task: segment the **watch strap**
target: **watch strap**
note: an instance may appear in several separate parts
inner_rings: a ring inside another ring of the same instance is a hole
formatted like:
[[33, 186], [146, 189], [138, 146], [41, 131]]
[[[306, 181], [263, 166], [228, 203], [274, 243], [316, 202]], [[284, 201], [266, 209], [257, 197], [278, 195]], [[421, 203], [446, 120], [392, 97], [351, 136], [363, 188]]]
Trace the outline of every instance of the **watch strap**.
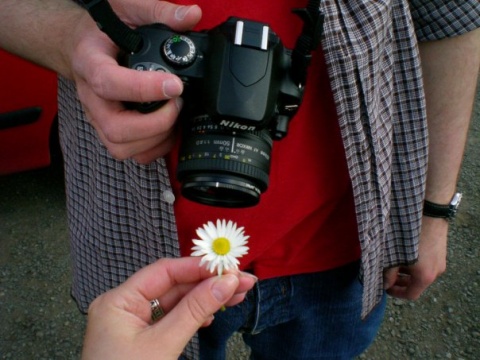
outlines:
[[426, 200], [424, 202], [423, 215], [431, 217], [448, 219], [452, 219], [456, 216], [462, 197], [462, 193], [456, 192], [453, 197], [449, 204], [439, 204]]
[[452, 217], [451, 211], [451, 207], [449, 204], [445, 205], [437, 204], [426, 200], [424, 201], [423, 214], [426, 216], [438, 218], [444, 218], [448, 219], [448, 218]]

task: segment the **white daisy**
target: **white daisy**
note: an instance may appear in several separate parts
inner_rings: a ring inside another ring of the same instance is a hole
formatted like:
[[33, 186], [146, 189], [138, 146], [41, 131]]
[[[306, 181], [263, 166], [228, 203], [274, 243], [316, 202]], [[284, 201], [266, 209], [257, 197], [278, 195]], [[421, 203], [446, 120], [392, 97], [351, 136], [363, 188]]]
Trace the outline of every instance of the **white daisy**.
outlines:
[[199, 266], [207, 263], [207, 269], [213, 273], [217, 268], [218, 276], [222, 274], [224, 269], [238, 269], [239, 262], [238, 258], [248, 253], [249, 248], [246, 246], [249, 236], [244, 236], [244, 227], [237, 228], [237, 224], [231, 221], [221, 220], [217, 219], [216, 226], [211, 221], [196, 230], [197, 234], [201, 240], [195, 239], [192, 240], [196, 246], [192, 247], [193, 252], [191, 256], [203, 256]]

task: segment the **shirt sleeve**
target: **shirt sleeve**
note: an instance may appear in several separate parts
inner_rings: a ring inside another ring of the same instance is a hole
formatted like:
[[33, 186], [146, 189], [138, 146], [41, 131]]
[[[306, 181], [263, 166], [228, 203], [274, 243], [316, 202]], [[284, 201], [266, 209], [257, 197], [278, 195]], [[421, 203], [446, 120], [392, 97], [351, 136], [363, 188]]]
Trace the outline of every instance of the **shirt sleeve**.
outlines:
[[411, 12], [418, 40], [423, 41], [439, 40], [448, 37], [452, 37], [460, 35], [476, 29], [480, 27], [480, 0], [432, 0], [428, 1], [422, 0], [409, 0]]

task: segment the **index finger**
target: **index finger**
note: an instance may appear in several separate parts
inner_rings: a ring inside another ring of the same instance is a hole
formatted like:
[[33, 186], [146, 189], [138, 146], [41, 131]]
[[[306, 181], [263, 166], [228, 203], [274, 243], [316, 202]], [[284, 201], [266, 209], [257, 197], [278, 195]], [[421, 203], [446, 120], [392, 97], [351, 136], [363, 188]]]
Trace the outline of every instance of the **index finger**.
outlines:
[[129, 9], [130, 11], [124, 15], [128, 22], [135, 25], [158, 23], [162, 23], [178, 31], [183, 31], [188, 30], [195, 26], [202, 16], [202, 11], [198, 5], [191, 5], [187, 6], [174, 4], [166, 1], [150, 0], [146, 1], [142, 1], [140, 5], [133, 6]]
[[147, 300], [159, 298], [177, 284], [185, 284], [197, 282], [216, 275], [210, 272], [203, 266], [199, 267], [200, 257], [186, 257], [175, 259], [162, 259], [140, 270], [129, 278], [121, 287], [125, 291], [129, 292], [133, 291], [141, 294]]

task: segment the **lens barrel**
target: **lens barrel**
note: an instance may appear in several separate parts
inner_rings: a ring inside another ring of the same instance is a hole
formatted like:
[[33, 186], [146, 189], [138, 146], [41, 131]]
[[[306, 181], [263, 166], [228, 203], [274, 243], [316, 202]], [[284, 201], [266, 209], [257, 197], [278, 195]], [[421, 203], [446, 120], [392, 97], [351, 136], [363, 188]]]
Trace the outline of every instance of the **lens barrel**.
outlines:
[[191, 200], [207, 205], [236, 208], [253, 206], [259, 202], [261, 193], [267, 189], [269, 181], [270, 159], [273, 142], [268, 130], [255, 131], [251, 130], [239, 130], [213, 123], [208, 116], [200, 116], [191, 121], [187, 121], [183, 133], [182, 143], [180, 147], [177, 174], [177, 179], [181, 182], [182, 195]]

